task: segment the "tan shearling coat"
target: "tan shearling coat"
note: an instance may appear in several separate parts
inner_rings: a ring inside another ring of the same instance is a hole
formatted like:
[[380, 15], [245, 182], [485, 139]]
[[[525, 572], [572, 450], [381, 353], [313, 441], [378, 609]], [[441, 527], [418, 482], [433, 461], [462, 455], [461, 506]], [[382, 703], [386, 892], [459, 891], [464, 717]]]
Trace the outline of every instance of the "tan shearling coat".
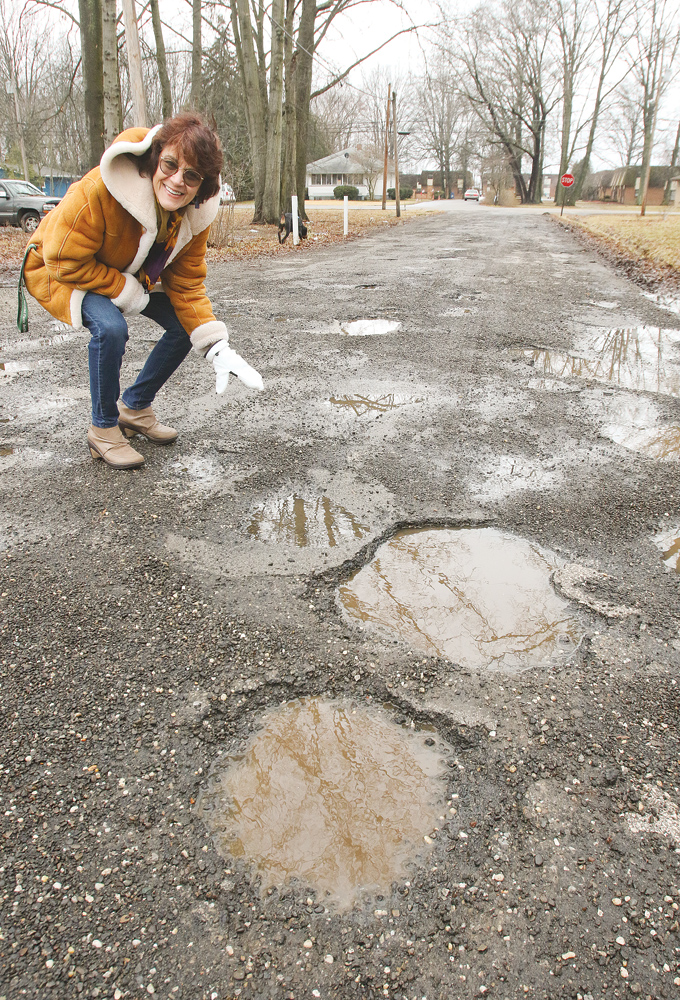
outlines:
[[[100, 165], [70, 187], [64, 198], [42, 221], [31, 240], [38, 248], [29, 253], [25, 267], [26, 289], [52, 316], [77, 328], [82, 327], [82, 301], [88, 291], [109, 297], [125, 312], [127, 275], [136, 275], [154, 243], [157, 232], [155, 201], [151, 179], [140, 176], [136, 164], [128, 154], [140, 155], [148, 149], [158, 127], [150, 130], [138, 127], [125, 130], [104, 153]], [[226, 326], [215, 318], [204, 284], [206, 273], [205, 253], [209, 228], [218, 211], [219, 199], [217, 195], [196, 208], [191, 203], [185, 211], [176, 245], [160, 277], [161, 288], [168, 296], [194, 347], [203, 354], [218, 341], [228, 338]]]

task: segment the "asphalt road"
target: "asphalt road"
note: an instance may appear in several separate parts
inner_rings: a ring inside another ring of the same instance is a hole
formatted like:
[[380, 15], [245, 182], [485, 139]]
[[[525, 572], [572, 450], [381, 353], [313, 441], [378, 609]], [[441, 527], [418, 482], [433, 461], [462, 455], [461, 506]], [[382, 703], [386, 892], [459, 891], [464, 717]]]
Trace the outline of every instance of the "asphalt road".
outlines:
[[[145, 468], [119, 474], [90, 459], [85, 436], [89, 420], [86, 335], [59, 328], [33, 309], [29, 335], [20, 339], [13, 327], [14, 301], [5, 288], [0, 326], [0, 493], [2, 776], [0, 1000], [22, 997], [331, 998], [674, 997], [680, 983], [678, 664], [680, 600], [672, 547], [680, 532], [678, 315], [660, 307], [546, 216], [470, 205], [341, 246], [210, 268], [209, 291], [237, 349], [262, 372], [267, 390], [257, 395], [235, 382], [218, 398], [210, 365], [192, 355], [156, 402], [158, 415], [181, 430], [178, 443], [163, 449], [141, 441]], [[446, 816], [427, 850], [380, 892], [359, 894], [353, 908], [339, 913], [319, 889], [296, 881], [261, 892], [246, 859], [221, 856], [196, 806], [218, 757], [242, 750], [268, 708], [312, 694], [382, 709], [402, 725], [423, 729], [446, 761]], [[547, 553], [557, 568], [552, 583], [579, 622], [580, 641], [527, 670], [467, 666], [345, 617], [335, 591], [401, 527], [495, 528]], [[134, 319], [123, 376], [138, 372], [158, 330]], [[343, 329], [358, 319], [400, 323], [396, 333], [351, 337]]]

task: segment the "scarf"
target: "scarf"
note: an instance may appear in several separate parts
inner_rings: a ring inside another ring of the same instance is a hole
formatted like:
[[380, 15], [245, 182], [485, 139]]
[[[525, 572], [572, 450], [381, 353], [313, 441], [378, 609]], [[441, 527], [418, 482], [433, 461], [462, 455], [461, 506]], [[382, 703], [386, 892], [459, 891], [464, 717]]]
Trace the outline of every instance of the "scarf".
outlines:
[[137, 275], [146, 292], [150, 292], [158, 280], [177, 242], [179, 231], [183, 216], [183, 212], [170, 212], [162, 208], [156, 200], [155, 204], [158, 229], [155, 242]]

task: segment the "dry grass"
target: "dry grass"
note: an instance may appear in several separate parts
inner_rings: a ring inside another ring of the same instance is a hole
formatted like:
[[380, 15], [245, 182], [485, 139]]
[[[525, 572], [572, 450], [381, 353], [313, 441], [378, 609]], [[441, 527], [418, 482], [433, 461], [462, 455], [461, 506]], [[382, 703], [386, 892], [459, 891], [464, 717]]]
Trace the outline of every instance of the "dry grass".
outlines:
[[595, 240], [599, 248], [630, 272], [636, 269], [645, 281], [680, 281], [680, 213], [655, 215], [650, 217], [630, 216], [613, 217], [606, 215], [598, 215], [572, 218], [567, 224], [574, 229]]
[[208, 248], [207, 260], [212, 261], [275, 255], [280, 253], [309, 252], [317, 247], [345, 241], [346, 239], [364, 236], [373, 231], [404, 223], [410, 217], [402, 216], [400, 220], [395, 217], [394, 203], [383, 213], [379, 203], [373, 208], [349, 209], [349, 236], [343, 237], [343, 213], [341, 209], [330, 209], [308, 203], [307, 208], [309, 219], [307, 240], [301, 240], [298, 247], [294, 247], [290, 235], [284, 245], [279, 245], [277, 235], [278, 229], [276, 225], [252, 225], [253, 208], [251, 204], [236, 205], [234, 210], [233, 239], [228, 246]]

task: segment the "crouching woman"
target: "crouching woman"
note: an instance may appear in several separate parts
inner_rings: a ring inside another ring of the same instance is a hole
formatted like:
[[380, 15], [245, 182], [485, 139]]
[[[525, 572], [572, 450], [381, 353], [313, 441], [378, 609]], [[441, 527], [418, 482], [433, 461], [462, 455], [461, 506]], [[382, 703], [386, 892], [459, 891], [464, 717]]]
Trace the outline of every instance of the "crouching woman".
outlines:
[[[215, 318], [205, 289], [207, 236], [218, 209], [222, 154], [217, 137], [197, 114], [183, 113], [152, 129], [132, 128], [123, 132], [104, 153], [100, 164], [74, 185], [37, 228], [23, 269], [27, 291], [56, 319], [90, 332], [89, 363], [92, 422], [87, 437], [91, 455], [120, 470], [141, 466], [145, 460], [126, 440], [138, 433], [161, 445], [176, 439], [177, 431], [158, 422], [151, 405], [157, 393], [193, 348], [213, 364], [217, 377], [216, 390], [223, 393], [232, 371], [249, 387], [263, 389], [261, 376], [229, 347], [226, 325]], [[133, 384], [120, 395], [120, 371], [128, 335], [127, 317], [140, 313], [165, 329]]]

